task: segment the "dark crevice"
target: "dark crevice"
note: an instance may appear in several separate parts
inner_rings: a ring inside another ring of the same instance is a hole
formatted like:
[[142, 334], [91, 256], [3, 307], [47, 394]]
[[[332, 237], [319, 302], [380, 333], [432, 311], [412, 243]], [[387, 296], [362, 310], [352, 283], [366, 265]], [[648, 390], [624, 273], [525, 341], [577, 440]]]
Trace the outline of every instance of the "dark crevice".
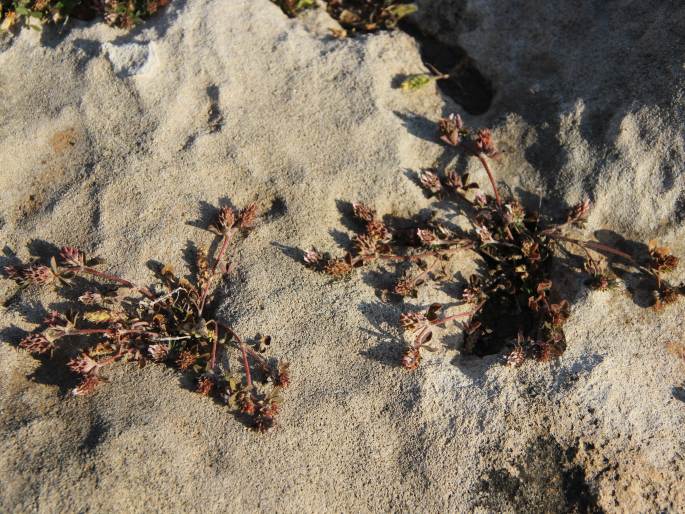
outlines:
[[442, 73], [448, 74], [449, 78], [437, 81], [437, 85], [444, 94], [451, 98], [470, 114], [477, 115], [485, 113], [490, 107], [494, 94], [492, 83], [478, 69], [475, 63], [461, 47], [443, 43], [434, 37], [423, 32], [419, 26], [408, 20], [402, 20], [398, 27], [417, 41], [423, 62], [434, 67]]

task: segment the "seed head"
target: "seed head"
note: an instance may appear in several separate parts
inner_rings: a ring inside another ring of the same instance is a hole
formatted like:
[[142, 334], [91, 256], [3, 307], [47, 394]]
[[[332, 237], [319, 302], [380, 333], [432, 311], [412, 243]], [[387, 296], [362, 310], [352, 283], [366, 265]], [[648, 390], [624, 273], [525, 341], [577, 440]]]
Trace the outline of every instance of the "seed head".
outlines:
[[254, 415], [256, 408], [255, 403], [251, 391], [244, 388], [236, 393], [236, 401], [242, 413], [250, 415]]
[[48, 313], [48, 314], [44, 320], [44, 323], [50, 327], [56, 327], [65, 326], [68, 322], [67, 318], [63, 315], [57, 311], [53, 310]]
[[414, 281], [410, 278], [406, 278], [398, 281], [395, 286], [394, 289], [395, 294], [402, 296], [414, 296], [416, 289], [416, 285]]

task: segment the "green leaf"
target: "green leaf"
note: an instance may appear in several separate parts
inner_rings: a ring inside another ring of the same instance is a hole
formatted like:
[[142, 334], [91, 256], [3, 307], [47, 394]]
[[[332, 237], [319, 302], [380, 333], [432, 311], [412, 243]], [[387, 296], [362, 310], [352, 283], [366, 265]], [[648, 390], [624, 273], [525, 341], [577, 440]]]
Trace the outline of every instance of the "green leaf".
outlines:
[[414, 91], [422, 88], [434, 80], [434, 77], [428, 74], [415, 74], [409, 76], [402, 82], [400, 86], [403, 91]]

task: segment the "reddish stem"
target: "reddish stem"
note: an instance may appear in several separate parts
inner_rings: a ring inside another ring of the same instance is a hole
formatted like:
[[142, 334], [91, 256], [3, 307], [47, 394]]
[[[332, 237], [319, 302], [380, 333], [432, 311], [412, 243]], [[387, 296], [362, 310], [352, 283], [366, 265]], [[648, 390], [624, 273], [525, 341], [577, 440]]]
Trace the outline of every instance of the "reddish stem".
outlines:
[[76, 269], [78, 271], [120, 284], [120, 285], [137, 290], [149, 299], [153, 300], [156, 298], [154, 294], [150, 292], [147, 288], [139, 286], [127, 280], [115, 275], [99, 271], [89, 267], [82, 267]]
[[[219, 252], [218, 252], [214, 263], [212, 267], [212, 278], [215, 277], [217, 268], [223, 257], [230, 242], [236, 233], [238, 229], [232, 229], [229, 234], [224, 234]], [[199, 315], [201, 315], [205, 305], [207, 297], [209, 293], [209, 287], [211, 282], [211, 278], [204, 287], [202, 292], [198, 310], [199, 310]]]
[[477, 153], [477, 157], [485, 169], [492, 186], [494, 192], [495, 198], [497, 204], [499, 209], [501, 210], [502, 206], [501, 198], [500, 197], [493, 174], [488, 163], [486, 159], [482, 153]]
[[612, 247], [601, 243], [592, 241], [584, 241], [567, 237], [566, 236], [550, 233], [550, 237], [575, 244], [582, 247], [586, 247], [598, 251], [604, 251], [619, 256], [628, 260], [633, 264], [637, 264], [634, 258], [630, 255]]
[[252, 380], [251, 373], [247, 356], [247, 347], [237, 334], [237, 333], [228, 326], [222, 323], [219, 323], [223, 329], [230, 333], [236, 340], [239, 344], [240, 349], [242, 354], [243, 363], [245, 371], [246, 379], [248, 387], [252, 386]]
[[481, 309], [485, 302], [482, 302], [476, 306], [473, 310], [460, 313], [449, 316], [432, 322], [432, 324], [438, 325], [443, 324], [449, 321], [460, 318], [473, 316]]

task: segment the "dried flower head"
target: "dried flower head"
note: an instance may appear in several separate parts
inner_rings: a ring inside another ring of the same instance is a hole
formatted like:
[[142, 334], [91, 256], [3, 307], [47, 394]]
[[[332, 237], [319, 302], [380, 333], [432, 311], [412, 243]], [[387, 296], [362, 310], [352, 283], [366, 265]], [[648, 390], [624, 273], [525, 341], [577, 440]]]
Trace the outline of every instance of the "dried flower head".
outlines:
[[428, 229], [417, 229], [417, 235], [419, 239], [424, 245], [429, 246], [437, 241], [438, 237], [436, 235], [432, 230]]
[[228, 206], [220, 208], [213, 226], [220, 234], [227, 234], [234, 226], [236, 221], [235, 216], [234, 210]]
[[678, 290], [663, 283], [661, 283], [660, 287], [654, 291], [654, 309], [659, 310], [663, 308], [668, 305], [675, 303], [679, 298], [680, 294]]
[[428, 325], [428, 321], [424, 313], [420, 312], [405, 312], [400, 315], [400, 323], [402, 327], [406, 330], [411, 331], [416, 331]]
[[305, 252], [304, 258], [304, 262], [308, 265], [313, 267], [317, 267], [324, 259], [323, 255], [313, 247]]
[[80, 302], [85, 305], [97, 305], [102, 303], [103, 299], [102, 295], [99, 293], [88, 291], [79, 297]]
[[92, 392], [97, 386], [103, 382], [103, 379], [98, 376], [94, 374], [90, 374], [92, 375], [87, 375], [79, 385], [71, 391], [72, 396], [81, 396], [86, 395]]
[[55, 348], [55, 344], [42, 334], [34, 333], [26, 337], [19, 343], [19, 347], [35, 354], [45, 354], [51, 352]]
[[148, 347], [148, 353], [151, 359], [156, 362], [162, 362], [167, 360], [169, 352], [169, 348], [168, 344], [159, 343], [157, 344], [153, 344]]
[[56, 277], [51, 268], [43, 265], [31, 265], [23, 271], [22, 276], [24, 282], [34, 285], [45, 285], [55, 282]]
[[59, 255], [62, 262], [64, 264], [76, 267], [81, 267], [85, 265], [85, 255], [77, 248], [69, 246], [65, 246], [61, 248]]
[[278, 404], [273, 401], [266, 400], [259, 403], [255, 417], [255, 428], [262, 433], [270, 430], [275, 426], [275, 418], [278, 413]]
[[567, 216], [566, 223], [574, 224], [581, 227], [585, 225], [589, 215], [591, 207], [590, 201], [587, 198], [571, 208]]
[[673, 271], [679, 265], [679, 260], [676, 256], [672, 255], [670, 249], [667, 247], [659, 247], [656, 240], [651, 240], [648, 245], [649, 253], [649, 267], [658, 273]]
[[416, 296], [416, 285], [415, 281], [410, 278], [406, 278], [398, 281], [393, 289], [394, 293], [400, 296]]
[[369, 236], [381, 242], [387, 242], [391, 240], [392, 234], [387, 227], [382, 221], [374, 219], [368, 222], [366, 227], [367, 233]]
[[473, 141], [475, 147], [478, 153], [482, 153], [490, 157], [495, 157], [498, 153], [494, 143], [490, 129], [479, 129], [476, 133], [475, 137]]
[[181, 370], [184, 371], [188, 370], [196, 364], [197, 360], [197, 355], [189, 351], [182, 351], [177, 358], [176, 363]]
[[86, 353], [82, 353], [80, 356], [72, 359], [67, 363], [67, 365], [71, 371], [77, 374], [86, 375], [92, 372], [97, 370], [99, 367], [98, 363]]
[[275, 384], [280, 387], [285, 388], [290, 384], [290, 363], [286, 361], [282, 361], [278, 363], [278, 365], [275, 380]]
[[421, 361], [421, 357], [419, 348], [410, 347], [406, 349], [401, 360], [401, 365], [406, 369], [412, 371], [416, 369], [419, 365]]
[[446, 118], [439, 119], [439, 127], [441, 136], [440, 139], [449, 145], [456, 146], [461, 142], [461, 135], [464, 125], [462, 120], [459, 114], [452, 113]]
[[215, 381], [212, 377], [208, 376], [203, 376], [198, 379], [196, 387], [196, 391], [201, 394], [205, 396], [210, 396], [214, 392], [215, 386]]
[[57, 311], [53, 310], [48, 313], [48, 314], [44, 320], [44, 323], [49, 327], [55, 327], [64, 326], [68, 324], [68, 319], [62, 314]]
[[325, 267], [325, 272], [337, 278], [342, 277], [347, 275], [351, 272], [352, 268], [351, 264], [345, 259], [339, 258], [329, 260]]
[[507, 366], [516, 368], [521, 366], [524, 362], [526, 358], [526, 355], [524, 350], [521, 345], [517, 345], [507, 356], [506, 363]]
[[258, 209], [256, 203], [251, 203], [240, 211], [238, 222], [239, 225], [242, 230], [247, 230], [251, 229], [254, 225], [256, 218], [258, 214]]
[[236, 393], [236, 400], [241, 412], [248, 415], [254, 415], [256, 410], [256, 405], [250, 388], [243, 388]]
[[377, 239], [368, 235], [358, 235], [360, 234], [354, 236], [353, 240], [355, 249], [359, 255], [367, 257], [372, 257], [376, 255], [378, 243]]
[[361, 220], [366, 222], [370, 222], [374, 220], [376, 216], [376, 211], [372, 209], [366, 205], [362, 203], [353, 203], [352, 205], [354, 216]]
[[438, 176], [431, 170], [422, 170], [419, 175], [420, 181], [423, 187], [435, 194], [439, 193], [442, 189], [442, 185], [440, 180]]

